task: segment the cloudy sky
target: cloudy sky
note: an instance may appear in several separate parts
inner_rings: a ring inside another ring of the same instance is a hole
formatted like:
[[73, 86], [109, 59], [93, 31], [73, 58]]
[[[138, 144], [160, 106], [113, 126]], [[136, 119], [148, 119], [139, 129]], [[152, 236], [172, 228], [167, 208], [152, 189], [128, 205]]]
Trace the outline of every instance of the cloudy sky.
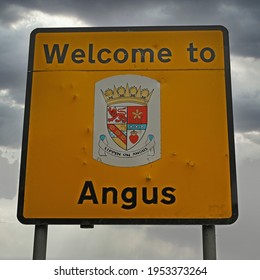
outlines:
[[[223, 25], [229, 30], [231, 57], [233, 102], [236, 148], [237, 175], [239, 202], [239, 220], [233, 225], [216, 227], [217, 241], [217, 254], [219, 259], [260, 259], [260, 212], [259, 208], [260, 190], [260, 85], [259, 73], [260, 67], [260, 2], [256, 0], [213, 0], [178, 0], [84, 0], [60, 0], [26, 0], [22, 1], [0, 0], [0, 259], [31, 259], [34, 227], [20, 224], [16, 218], [17, 196], [25, 93], [29, 38], [30, 32], [37, 27], [114, 26], [165, 25]], [[83, 230], [76, 226], [50, 226], [49, 229], [47, 259], [202, 259], [201, 226], [175, 226], [98, 226], [90, 230]]]

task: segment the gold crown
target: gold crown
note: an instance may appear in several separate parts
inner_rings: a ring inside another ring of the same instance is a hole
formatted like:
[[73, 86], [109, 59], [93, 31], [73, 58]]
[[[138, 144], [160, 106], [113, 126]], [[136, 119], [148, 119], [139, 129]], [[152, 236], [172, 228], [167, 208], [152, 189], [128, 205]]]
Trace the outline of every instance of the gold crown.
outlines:
[[115, 85], [113, 90], [109, 88], [104, 91], [102, 89], [101, 91], [105, 100], [108, 106], [109, 105], [113, 105], [119, 103], [136, 103], [144, 105], [146, 105], [149, 101], [154, 90], [149, 91], [147, 88], [141, 88], [141, 86], [138, 88], [135, 86], [128, 87], [130, 86], [126, 83], [126, 87], [120, 86], [117, 88]]

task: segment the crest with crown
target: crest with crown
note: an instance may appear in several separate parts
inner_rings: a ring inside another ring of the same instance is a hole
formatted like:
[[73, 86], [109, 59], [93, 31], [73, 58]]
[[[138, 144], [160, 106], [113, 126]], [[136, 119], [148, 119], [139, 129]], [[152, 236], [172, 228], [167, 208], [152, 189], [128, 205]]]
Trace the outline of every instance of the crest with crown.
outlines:
[[135, 85], [130, 87], [129, 88], [128, 82], [125, 87], [121, 85], [122, 86], [116, 87], [115, 84], [113, 89], [108, 88], [105, 91], [101, 90], [101, 91], [105, 100], [105, 101], [109, 106], [120, 103], [137, 103], [142, 105], [146, 105], [149, 101], [154, 90], [149, 91], [149, 89], [145, 88], [142, 89], [140, 85], [138, 89]]

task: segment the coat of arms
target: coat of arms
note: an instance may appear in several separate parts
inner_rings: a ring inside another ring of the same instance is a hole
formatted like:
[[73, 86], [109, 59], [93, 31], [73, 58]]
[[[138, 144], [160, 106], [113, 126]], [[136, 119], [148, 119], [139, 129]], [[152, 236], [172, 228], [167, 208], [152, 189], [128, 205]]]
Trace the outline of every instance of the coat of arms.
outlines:
[[113, 166], [137, 166], [147, 164], [160, 158], [160, 92], [159, 83], [152, 79], [146, 77], [135, 75], [122, 75], [111, 77], [98, 82], [95, 91], [95, 113], [94, 136], [93, 155], [94, 159]]

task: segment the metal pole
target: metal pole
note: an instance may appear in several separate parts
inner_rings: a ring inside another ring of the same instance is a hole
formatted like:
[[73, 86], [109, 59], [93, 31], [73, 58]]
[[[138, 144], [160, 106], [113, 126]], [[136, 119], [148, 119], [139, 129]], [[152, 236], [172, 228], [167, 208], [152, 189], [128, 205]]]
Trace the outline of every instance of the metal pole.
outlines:
[[203, 259], [206, 260], [215, 260], [217, 259], [216, 252], [216, 238], [215, 229], [215, 225], [202, 225], [203, 244]]
[[45, 260], [46, 258], [47, 239], [48, 225], [46, 224], [37, 224], [39, 225], [35, 225], [34, 243], [33, 254], [33, 260]]

